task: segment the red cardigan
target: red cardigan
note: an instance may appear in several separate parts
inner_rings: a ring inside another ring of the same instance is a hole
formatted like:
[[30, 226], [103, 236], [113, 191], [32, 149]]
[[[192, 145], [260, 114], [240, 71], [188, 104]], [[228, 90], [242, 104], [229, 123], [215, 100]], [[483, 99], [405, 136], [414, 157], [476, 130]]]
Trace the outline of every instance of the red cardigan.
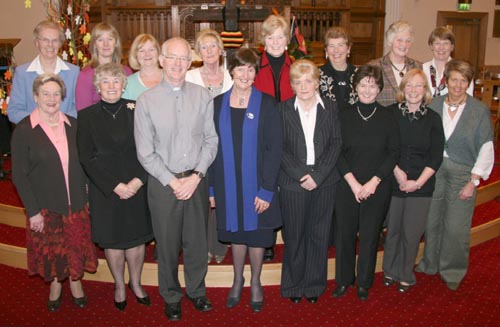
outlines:
[[[273, 72], [266, 52], [264, 52], [261, 57], [260, 68], [255, 80], [254, 84], [256, 88], [262, 92], [266, 93], [276, 98], [275, 93], [275, 89]], [[280, 102], [285, 101], [290, 98], [294, 96], [294, 93], [291, 86], [290, 81], [290, 68], [292, 61], [288, 53], [285, 53], [285, 60], [281, 70], [279, 79], [280, 99], [275, 99]]]

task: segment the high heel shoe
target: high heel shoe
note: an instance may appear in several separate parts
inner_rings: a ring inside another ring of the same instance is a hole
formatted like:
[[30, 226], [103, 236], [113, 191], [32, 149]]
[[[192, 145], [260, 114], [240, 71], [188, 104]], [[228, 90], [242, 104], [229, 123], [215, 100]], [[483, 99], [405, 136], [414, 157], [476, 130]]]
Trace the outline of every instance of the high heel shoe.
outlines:
[[[253, 300], [252, 287], [251, 289], [251, 293], [250, 306], [254, 313], [255, 312], [261, 312], [264, 303], [264, 299], [262, 297], [262, 300], [260, 301], [255, 301]], [[259, 282], [259, 287], [262, 294], [262, 287]], [[262, 296], [263, 297], [263, 293]]]
[[114, 301], [114, 304], [116, 308], [120, 311], [124, 311], [127, 305], [127, 301], [125, 300], [121, 302]]
[[143, 305], [150, 306], [151, 304], [149, 296], [147, 294], [145, 297], [141, 298], [137, 296], [131, 286], [130, 282], [129, 280], [128, 286], [129, 288], [135, 296], [138, 303]]
[[84, 308], [86, 305], [88, 300], [85, 294], [84, 293], [83, 297], [77, 298], [72, 295], [72, 301], [77, 307]]
[[412, 285], [407, 284], [407, 285], [401, 283], [401, 281], [398, 285], [398, 291], [402, 293], [409, 291], [412, 286]]
[[53, 300], [48, 300], [47, 307], [48, 305], [48, 309], [50, 312], [54, 312], [58, 310], [62, 302], [62, 290], [61, 288], [61, 292], [59, 296], [56, 300], [52, 301]]
[[[124, 301], [118, 302], [117, 302], [115, 297], [114, 304], [116, 308], [120, 311], [124, 311], [127, 305], [127, 303], [126, 298]], [[116, 296], [116, 287], [115, 289], [115, 296]], [[125, 296], [126, 294], [126, 289], [125, 291]]]
[[229, 295], [226, 301], [226, 307], [228, 308], [232, 308], [236, 306], [240, 301], [240, 297], [242, 292], [243, 287], [244, 287], [245, 280], [243, 277], [243, 280], [241, 284], [241, 287], [236, 297], [231, 297]]

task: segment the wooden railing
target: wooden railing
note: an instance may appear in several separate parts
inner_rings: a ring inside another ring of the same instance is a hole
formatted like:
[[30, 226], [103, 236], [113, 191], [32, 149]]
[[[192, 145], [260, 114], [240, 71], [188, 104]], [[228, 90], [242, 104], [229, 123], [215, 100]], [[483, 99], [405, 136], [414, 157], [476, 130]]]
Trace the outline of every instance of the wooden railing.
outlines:
[[[154, 35], [160, 43], [173, 36], [184, 36], [193, 46], [196, 34], [200, 29], [211, 28], [220, 32], [224, 29], [222, 22], [193, 22], [193, 11], [201, 8], [200, 4], [192, 3], [188, 4], [175, 4], [162, 6], [146, 5], [122, 6], [102, 6], [102, 19], [114, 25], [117, 29], [122, 41], [125, 59], [133, 39], [140, 33], [148, 33]], [[348, 7], [344, 6], [326, 7], [291, 7], [287, 5], [277, 8], [273, 5], [269, 5], [269, 9], [276, 8], [285, 18], [290, 19], [294, 14], [300, 31], [313, 49], [313, 57], [318, 56], [319, 62], [323, 56], [323, 38], [327, 29], [333, 26], [349, 27], [350, 17]], [[259, 38], [262, 22], [240, 22], [239, 27], [249, 47], [259, 47]], [[247, 3], [240, 8], [251, 9], [257, 5]], [[211, 3], [209, 8], [222, 8], [221, 4]]]

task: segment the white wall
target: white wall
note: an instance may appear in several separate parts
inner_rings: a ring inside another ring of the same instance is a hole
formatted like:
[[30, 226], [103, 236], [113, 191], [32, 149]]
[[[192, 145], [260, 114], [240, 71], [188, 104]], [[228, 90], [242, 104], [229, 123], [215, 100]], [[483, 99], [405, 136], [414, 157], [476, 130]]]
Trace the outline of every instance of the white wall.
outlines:
[[[415, 30], [415, 40], [411, 50], [410, 57], [424, 61], [431, 59], [431, 53], [427, 45], [428, 36], [436, 25], [437, 11], [456, 11], [458, 0], [386, 0], [386, 6], [390, 6], [391, 1], [399, 1], [400, 19], [404, 19], [414, 26]], [[489, 13], [488, 20], [488, 26], [485, 65], [500, 65], [500, 38], [492, 38], [494, 10], [500, 10], [500, 6], [495, 6], [495, 0], [473, 0], [471, 6], [471, 12], [485, 12]], [[386, 21], [386, 27], [388, 27], [390, 23]], [[398, 15], [390, 15], [393, 17]]]
[[0, 0], [1, 9], [0, 30], [0, 39], [17, 38], [22, 39], [14, 49], [15, 60], [18, 65], [32, 60], [36, 55], [36, 51], [33, 42], [32, 32], [37, 23], [47, 18], [46, 10], [41, 0], [32, 0], [32, 6], [30, 9], [26, 9], [23, 0]]

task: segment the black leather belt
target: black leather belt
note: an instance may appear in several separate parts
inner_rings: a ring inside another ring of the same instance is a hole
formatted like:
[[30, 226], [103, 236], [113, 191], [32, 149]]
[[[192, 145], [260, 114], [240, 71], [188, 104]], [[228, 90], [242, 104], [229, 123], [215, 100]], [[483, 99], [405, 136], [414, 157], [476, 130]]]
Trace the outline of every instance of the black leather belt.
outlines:
[[188, 170], [181, 172], [174, 175], [177, 178], [182, 178], [191, 176], [193, 174], [194, 170]]

